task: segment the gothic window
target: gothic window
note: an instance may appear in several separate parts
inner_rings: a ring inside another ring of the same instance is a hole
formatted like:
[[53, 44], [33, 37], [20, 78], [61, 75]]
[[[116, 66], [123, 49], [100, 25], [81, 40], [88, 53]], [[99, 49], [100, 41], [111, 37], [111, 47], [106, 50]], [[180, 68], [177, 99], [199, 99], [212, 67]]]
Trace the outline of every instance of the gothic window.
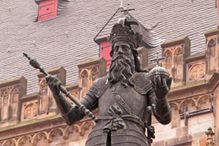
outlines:
[[177, 48], [176, 48], [174, 56], [174, 61], [175, 75], [175, 81], [177, 82], [181, 80], [182, 80], [183, 74], [183, 51], [181, 47]]
[[89, 85], [88, 75], [88, 71], [84, 70], [83, 70], [81, 74], [82, 85], [83, 89], [84, 87], [88, 87]]
[[216, 43], [214, 39], [211, 39], [208, 43], [208, 47], [209, 51], [208, 49], [209, 52], [209, 56], [215, 57], [215, 49]]
[[207, 45], [207, 50], [208, 60], [209, 58], [208, 63], [208, 70], [211, 71], [215, 70], [217, 67], [217, 62], [218, 60], [216, 54], [216, 41], [215, 39], [211, 39], [211, 41], [210, 39]]
[[47, 113], [48, 113], [49, 107], [49, 100], [50, 100], [48, 96], [48, 87], [46, 83], [46, 79], [44, 78], [42, 78], [39, 83], [39, 89], [40, 87], [39, 94], [39, 110], [40, 114]]
[[2, 103], [1, 108], [2, 106], [1, 113], [1, 119], [2, 121], [6, 121], [9, 120], [9, 108], [10, 104], [8, 92], [6, 89], [2, 91], [1, 95], [2, 101]]
[[10, 115], [12, 119], [17, 119], [18, 107], [19, 102], [18, 104], [19, 100], [19, 92], [17, 88], [16, 87], [12, 89], [10, 95], [10, 107], [11, 111]]
[[98, 74], [98, 67], [96, 66], [97, 67], [93, 67], [91, 71], [91, 73], [92, 81], [93, 81], [97, 78]]
[[165, 68], [170, 69], [172, 66], [172, 52], [170, 50], [166, 50], [164, 53], [165, 59], [166, 57], [165, 62]]

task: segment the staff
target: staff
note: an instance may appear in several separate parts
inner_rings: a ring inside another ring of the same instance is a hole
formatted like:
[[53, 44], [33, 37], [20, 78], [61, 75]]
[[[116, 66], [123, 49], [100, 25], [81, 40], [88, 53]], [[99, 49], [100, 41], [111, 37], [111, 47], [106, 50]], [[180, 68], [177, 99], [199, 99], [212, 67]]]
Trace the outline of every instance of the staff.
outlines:
[[[95, 120], [95, 117], [93, 113], [82, 104], [75, 99], [70, 93], [71, 92], [68, 92], [64, 86], [60, 84], [59, 89], [62, 93], [66, 95], [69, 99], [75, 103], [77, 107], [81, 110], [87, 115], [94, 120]], [[29, 60], [29, 64], [36, 69], [39, 69], [41, 73], [42, 73], [46, 76], [50, 76], [50, 74], [45, 71], [43, 67], [41, 67], [41, 66], [37, 61], [36, 59], [32, 59], [25, 53], [22, 54]]]

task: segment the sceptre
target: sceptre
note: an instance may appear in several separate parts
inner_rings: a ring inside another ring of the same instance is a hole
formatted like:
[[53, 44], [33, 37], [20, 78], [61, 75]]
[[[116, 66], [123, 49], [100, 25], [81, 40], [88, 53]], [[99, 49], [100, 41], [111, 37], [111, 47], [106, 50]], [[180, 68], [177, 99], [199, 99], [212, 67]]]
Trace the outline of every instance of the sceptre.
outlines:
[[[60, 85], [59, 88], [60, 91], [64, 94], [72, 101], [77, 105], [75, 106], [79, 106], [77, 107], [81, 110], [87, 115], [95, 121], [95, 117], [93, 113], [82, 104], [75, 99], [67, 90], [63, 85]], [[46, 76], [49, 76], [50, 74], [44, 70], [44, 68], [38, 63], [36, 59], [32, 59], [25, 53], [23, 53], [24, 57], [25, 57], [29, 60], [29, 64], [36, 69], [39, 69], [41, 73], [42, 73]]]

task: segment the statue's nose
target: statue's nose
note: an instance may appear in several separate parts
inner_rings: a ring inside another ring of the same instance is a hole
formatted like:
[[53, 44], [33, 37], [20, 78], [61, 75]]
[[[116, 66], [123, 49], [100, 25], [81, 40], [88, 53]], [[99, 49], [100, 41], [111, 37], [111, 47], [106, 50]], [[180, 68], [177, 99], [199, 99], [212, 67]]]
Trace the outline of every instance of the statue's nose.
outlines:
[[118, 48], [118, 53], [121, 54], [123, 53], [123, 50], [121, 46]]

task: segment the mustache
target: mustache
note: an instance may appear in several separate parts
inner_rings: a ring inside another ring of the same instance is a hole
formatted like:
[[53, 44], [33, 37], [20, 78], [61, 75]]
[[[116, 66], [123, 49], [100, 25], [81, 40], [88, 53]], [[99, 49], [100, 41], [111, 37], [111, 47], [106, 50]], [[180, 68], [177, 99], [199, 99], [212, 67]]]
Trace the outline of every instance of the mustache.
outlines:
[[125, 55], [118, 55], [114, 57], [113, 57], [111, 62], [113, 63], [118, 60], [121, 60], [119, 59], [129, 62], [127, 63], [131, 63], [131, 58]]

